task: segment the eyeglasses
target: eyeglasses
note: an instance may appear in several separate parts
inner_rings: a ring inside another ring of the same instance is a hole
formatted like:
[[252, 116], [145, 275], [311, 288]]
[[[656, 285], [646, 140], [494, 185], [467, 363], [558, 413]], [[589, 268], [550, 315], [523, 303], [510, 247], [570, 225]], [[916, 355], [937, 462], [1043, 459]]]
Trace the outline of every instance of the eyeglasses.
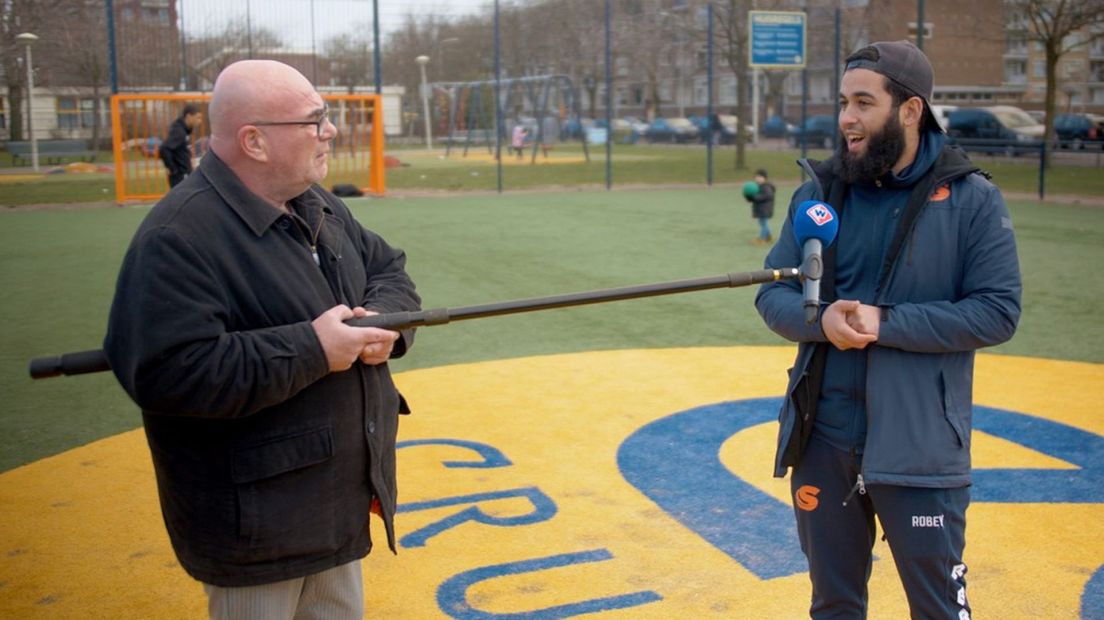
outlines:
[[322, 139], [325, 124], [329, 119], [328, 115], [329, 111], [328, 105], [325, 105], [319, 118], [315, 120], [289, 121], [256, 121], [248, 124], [256, 126], [275, 126], [312, 125], [316, 125], [316, 135], [318, 139]]

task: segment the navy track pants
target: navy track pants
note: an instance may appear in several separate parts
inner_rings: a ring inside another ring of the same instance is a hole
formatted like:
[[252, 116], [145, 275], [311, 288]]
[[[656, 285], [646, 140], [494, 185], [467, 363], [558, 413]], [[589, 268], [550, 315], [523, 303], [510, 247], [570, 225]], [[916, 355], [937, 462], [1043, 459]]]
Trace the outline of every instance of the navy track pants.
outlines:
[[966, 598], [965, 565], [961, 559], [965, 543], [965, 513], [969, 503], [969, 488], [925, 488], [875, 484], [862, 488], [857, 483], [863, 457], [840, 450], [813, 436], [791, 478], [791, 493], [802, 550], [808, 559], [812, 588], [811, 618], [866, 618], [867, 609], [867, 583], [871, 573], [873, 545], [876, 539], [875, 515], [881, 524], [906, 593], [912, 617], [969, 620], [971, 612]]

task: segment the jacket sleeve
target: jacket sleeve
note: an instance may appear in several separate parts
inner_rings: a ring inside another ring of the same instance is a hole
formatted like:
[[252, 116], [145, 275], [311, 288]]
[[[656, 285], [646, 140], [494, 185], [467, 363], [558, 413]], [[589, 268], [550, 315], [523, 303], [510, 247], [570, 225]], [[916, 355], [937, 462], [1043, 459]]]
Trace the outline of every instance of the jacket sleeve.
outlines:
[[1010, 339], [1016, 330], [1021, 310], [1022, 285], [1016, 244], [1009, 213], [998, 189], [985, 181], [983, 186], [967, 188], [979, 205], [967, 223], [959, 293], [956, 299], [921, 303], [900, 303], [890, 306], [880, 327], [878, 344], [908, 351], [937, 353], [973, 350], [1002, 343]]
[[[756, 308], [769, 328], [776, 333], [792, 342], [823, 342], [827, 340], [818, 321], [810, 326], [805, 323], [803, 303], [803, 286], [800, 280], [791, 279], [763, 284], [758, 291], [755, 301]], [[795, 192], [777, 241], [765, 259], [764, 268], [800, 267], [802, 260], [802, 249], [798, 245], [792, 229], [795, 205], [813, 195], [815, 187], [809, 182]]]
[[[367, 284], [360, 306], [383, 314], [393, 312], [416, 311], [421, 309], [421, 301], [413, 281], [405, 270], [406, 256], [404, 251], [389, 244], [379, 235], [365, 228], [354, 218], [347, 205], [337, 197], [317, 186], [314, 191], [326, 201], [345, 224], [346, 234], [352, 239], [357, 240], [367, 276]], [[401, 357], [413, 344], [415, 329], [400, 331], [400, 339], [395, 342], [391, 358]]]
[[131, 398], [147, 413], [225, 418], [245, 416], [289, 399], [328, 373], [326, 358], [309, 321], [241, 331], [230, 331], [229, 301], [207, 258], [195, 250], [181, 234], [160, 227], [140, 232], [129, 249], [120, 272], [103, 347], [114, 373]]
[[[416, 311], [421, 309], [421, 302], [414, 283], [405, 270], [406, 257], [405, 252], [388, 244], [378, 235], [361, 227], [362, 242], [366, 250], [364, 257], [366, 273], [370, 274], [361, 306], [382, 313], [408, 311]], [[391, 358], [402, 357], [413, 344], [415, 329], [407, 329], [400, 332], [400, 338], [395, 342]]]

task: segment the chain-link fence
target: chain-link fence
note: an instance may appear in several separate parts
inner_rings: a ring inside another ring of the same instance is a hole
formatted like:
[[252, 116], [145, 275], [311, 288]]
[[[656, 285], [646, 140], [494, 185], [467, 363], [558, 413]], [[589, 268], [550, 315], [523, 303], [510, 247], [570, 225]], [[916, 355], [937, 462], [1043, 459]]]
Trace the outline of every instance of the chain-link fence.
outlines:
[[[2, 6], [4, 102], [0, 120], [10, 141], [27, 139], [23, 49], [13, 36], [20, 31], [35, 31], [34, 134], [43, 139], [109, 137], [106, 98], [111, 92], [206, 92], [224, 66], [244, 58], [274, 58], [297, 68], [324, 92], [383, 93], [388, 149], [423, 146], [449, 160], [489, 156], [494, 162], [516, 162], [515, 127], [527, 130], [519, 139], [525, 164], [584, 163], [589, 169], [550, 165], [538, 173], [511, 165], [507, 173], [473, 175], [448, 185], [465, 188], [536, 175], [550, 185], [568, 171], [595, 184], [618, 179], [613, 162], [629, 160], [650, 145], [683, 145], [701, 172], [696, 181], [732, 180], [757, 166], [747, 151], [831, 148], [839, 133], [832, 129], [841, 58], [872, 40], [917, 39], [919, 22], [923, 48], [937, 69], [935, 104], [966, 107], [1005, 104], [1039, 108], [1038, 87], [1009, 88], [1020, 76], [1008, 56], [1022, 38], [1004, 0], [983, 0], [968, 7], [950, 0], [868, 2], [852, 0], [548, 0], [420, 2], [393, 0], [192, 0], [7, 0]], [[806, 17], [804, 51], [794, 69], [749, 68], [751, 10], [800, 12]], [[1090, 87], [1096, 70], [1104, 76], [1104, 45], [1093, 44], [1083, 62]], [[1088, 111], [1087, 101], [1104, 100], [1086, 85], [1079, 108], [1065, 111]], [[396, 170], [396, 176], [422, 180], [416, 171]]]

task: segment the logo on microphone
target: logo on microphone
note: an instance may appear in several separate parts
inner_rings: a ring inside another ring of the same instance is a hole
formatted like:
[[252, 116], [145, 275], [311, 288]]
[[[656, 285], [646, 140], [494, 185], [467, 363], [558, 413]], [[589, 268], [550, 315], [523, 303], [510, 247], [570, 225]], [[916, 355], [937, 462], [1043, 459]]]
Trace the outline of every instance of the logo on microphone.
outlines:
[[809, 208], [806, 213], [814, 222], [818, 226], [822, 226], [830, 222], [834, 219], [832, 212], [827, 206], [821, 203], [817, 203]]

